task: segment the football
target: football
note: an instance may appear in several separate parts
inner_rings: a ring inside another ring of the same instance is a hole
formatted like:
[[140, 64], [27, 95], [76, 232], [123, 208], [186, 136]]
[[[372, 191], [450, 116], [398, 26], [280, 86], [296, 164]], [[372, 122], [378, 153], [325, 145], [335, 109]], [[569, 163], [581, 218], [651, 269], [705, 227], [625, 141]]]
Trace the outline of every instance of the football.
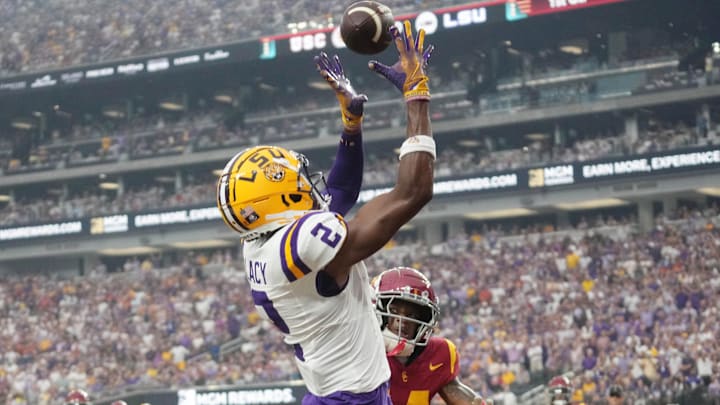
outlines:
[[373, 1], [359, 1], [352, 4], [344, 11], [340, 25], [340, 31], [342, 39], [348, 48], [353, 51], [362, 54], [376, 54], [384, 51], [393, 40], [388, 30], [394, 23], [394, 18], [391, 9], [386, 5]]

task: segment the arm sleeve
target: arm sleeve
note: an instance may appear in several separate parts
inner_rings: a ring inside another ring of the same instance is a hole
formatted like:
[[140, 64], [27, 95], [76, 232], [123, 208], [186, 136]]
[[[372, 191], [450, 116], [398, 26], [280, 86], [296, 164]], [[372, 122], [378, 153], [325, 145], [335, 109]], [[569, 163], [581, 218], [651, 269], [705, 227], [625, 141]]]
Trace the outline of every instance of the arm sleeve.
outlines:
[[282, 237], [280, 248], [281, 267], [289, 281], [293, 282], [314, 271], [322, 270], [335, 256], [342, 246], [347, 236], [347, 229], [345, 221], [341, 215], [333, 212], [316, 211], [306, 214], [291, 225]]
[[330, 205], [330, 210], [345, 215], [355, 205], [361, 188], [363, 175], [364, 155], [362, 137], [361, 133], [350, 135], [342, 133], [333, 165], [328, 175], [327, 182], [327, 186], [328, 192], [332, 197]]

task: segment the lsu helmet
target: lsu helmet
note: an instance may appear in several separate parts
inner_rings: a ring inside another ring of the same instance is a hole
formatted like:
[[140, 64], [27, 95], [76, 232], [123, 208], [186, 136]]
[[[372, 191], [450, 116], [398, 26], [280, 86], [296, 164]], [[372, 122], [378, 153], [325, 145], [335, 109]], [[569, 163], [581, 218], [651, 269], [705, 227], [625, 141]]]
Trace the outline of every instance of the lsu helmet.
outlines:
[[331, 198], [318, 187], [325, 185], [322, 173], [309, 173], [308, 168], [308, 160], [304, 155], [276, 146], [255, 146], [238, 153], [228, 162], [220, 176], [217, 187], [217, 204], [224, 222], [232, 229], [239, 233], [244, 240], [251, 240], [293, 222], [306, 212], [315, 209], [327, 210]]
[[65, 401], [65, 405], [92, 405], [89, 399], [89, 395], [84, 390], [78, 389], [72, 389], [66, 396]]
[[[439, 322], [439, 311], [438, 300], [429, 280], [418, 270], [406, 267], [398, 267], [384, 271], [372, 281], [375, 292], [375, 308], [383, 335], [388, 355], [406, 357], [413, 353], [416, 346], [426, 346]], [[390, 307], [395, 300], [405, 301], [417, 305], [422, 309], [420, 316], [416, 319], [397, 314], [391, 312]], [[414, 336], [410, 338], [405, 338], [391, 331], [387, 326], [391, 320], [416, 323], [417, 327]]]
[[569, 405], [571, 400], [572, 390], [572, 384], [568, 377], [559, 374], [551, 379], [548, 384], [548, 392], [550, 396], [550, 405]]

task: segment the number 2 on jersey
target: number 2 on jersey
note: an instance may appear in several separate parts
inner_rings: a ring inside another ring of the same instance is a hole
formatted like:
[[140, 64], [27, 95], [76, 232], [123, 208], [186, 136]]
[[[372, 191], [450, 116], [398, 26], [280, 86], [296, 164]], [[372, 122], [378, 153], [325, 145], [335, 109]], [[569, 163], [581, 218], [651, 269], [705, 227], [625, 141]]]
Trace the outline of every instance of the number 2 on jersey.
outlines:
[[318, 238], [318, 233], [322, 233], [320, 236], [320, 240], [324, 243], [333, 248], [335, 248], [338, 244], [341, 239], [341, 234], [334, 232], [329, 228], [321, 223], [317, 223], [310, 233], [314, 236]]

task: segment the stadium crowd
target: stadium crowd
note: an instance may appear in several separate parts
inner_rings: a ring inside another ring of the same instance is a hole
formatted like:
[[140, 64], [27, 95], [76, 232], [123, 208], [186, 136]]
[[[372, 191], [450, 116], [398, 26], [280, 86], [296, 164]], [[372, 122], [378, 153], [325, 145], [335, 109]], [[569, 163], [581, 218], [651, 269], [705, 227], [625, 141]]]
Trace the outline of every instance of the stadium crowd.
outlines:
[[[109, 3], [100, 0], [80, 1], [57, 0], [45, 1], [8, 0], [0, 3], [0, 77], [25, 72], [33, 72], [53, 68], [82, 65], [111, 60], [258, 38], [265, 35], [291, 33], [290, 23], [306, 23], [305, 30], [330, 26], [338, 23], [337, 19], [342, 13], [346, 3], [320, 4], [314, 1], [263, 0], [239, 1], [218, 0], [206, 1], [187, 0], [180, 2], [158, 1], [151, 4], [138, 0]], [[462, 3], [464, 1], [410, 0], [384, 0], [397, 13], [401, 13]]]
[[[293, 139], [328, 136], [339, 131], [336, 109], [328, 108], [332, 100], [318, 97], [314, 92], [279, 99], [254, 90], [251, 103], [242, 107], [244, 118], [232, 125], [222, 124], [229, 108], [203, 100], [194, 100], [191, 108], [182, 112], [134, 112], [131, 119], [119, 120], [100, 116], [90, 123], [76, 119], [58, 128], [49, 128], [41, 135], [29, 136], [24, 130], [11, 133], [0, 129], [0, 170], [5, 174], [11, 174], [145, 158], [170, 154], [179, 154], [261, 142], [271, 143]], [[433, 75], [435, 84], [444, 91], [435, 95], [433, 121], [456, 120], [483, 115], [522, 111], [528, 109], [587, 102], [634, 93], [629, 87], [622, 95], [611, 89], [597, 89], [600, 78], [580, 80], [556, 80], [550, 84], [520, 87], [519, 71], [499, 83], [498, 92], [486, 92], [475, 97], [469, 89], [472, 82], [471, 60], [462, 60], [458, 68], [438, 68]], [[362, 86], [371, 99], [366, 112], [365, 128], [369, 130], [399, 127], [400, 105], [390, 102], [394, 96], [376, 87], [377, 81], [370, 81]], [[685, 71], [664, 71], [647, 75], [644, 83], [636, 78], [625, 84], [639, 92], [669, 90], [677, 87], [673, 83], [686, 87], [697, 86], [700, 77], [689, 77]], [[598, 73], [613, 67], [588, 62], [586, 56], [563, 70], [550, 70], [555, 79], [590, 72]], [[640, 59], [629, 62], [635, 67], [653, 64], [657, 59]], [[677, 57], [676, 51], [660, 48], [667, 52], [661, 58], [666, 61]], [[541, 59], [533, 65], [552, 64], [552, 59]]]
[[[717, 342], [720, 305], [719, 207], [715, 204], [703, 210], [680, 209], [671, 216], [658, 216], [654, 230], [642, 234], [624, 220], [606, 220], [604, 226], [539, 233], [508, 234], [491, 228], [453, 236], [445, 242], [431, 247], [410, 239], [403, 244], [391, 244], [368, 262], [372, 274], [396, 265], [416, 266], [429, 275], [441, 300], [442, 313], [439, 334], [452, 339], [460, 346], [462, 379], [487, 397], [511, 390], [520, 391], [559, 372], [574, 371], [575, 399], [590, 404], [599, 402], [611, 384], [624, 386], [632, 404], [666, 403], [679, 394], [699, 405], [709, 398], [720, 399], [720, 347]], [[87, 387], [94, 395], [139, 387], [264, 382], [297, 378], [291, 354], [271, 325], [261, 320], [250, 302], [235, 249], [129, 259], [121, 269], [96, 268], [84, 277], [61, 278], [49, 272], [19, 276], [5, 275], [0, 283], [0, 398], [21, 398], [36, 405], [50, 404], [71, 386]], [[238, 351], [221, 354], [221, 344], [236, 337]]]
[[[440, 149], [440, 155], [436, 167], [436, 175], [439, 179], [491, 172], [498, 172], [543, 164], [591, 160], [617, 156], [633, 155], [720, 143], [716, 129], [705, 131], [705, 136], [700, 136], [698, 128], [679, 122], [674, 123], [651, 120], [644, 131], [635, 139], [605, 131], [585, 135], [575, 134], [566, 145], [553, 145], [549, 143], [535, 142], [529, 147], [514, 148], [490, 152], [485, 147], [463, 148], [454, 145]], [[214, 181], [208, 172], [207, 176], [183, 176], [183, 187], [175, 189], [174, 185], [127, 185], [123, 193], [109, 192], [93, 188], [62, 197], [49, 195], [23, 198], [19, 197], [13, 202], [0, 206], [0, 226], [9, 226], [69, 219], [78, 219], [92, 216], [207, 204], [213, 205]], [[394, 175], [396, 157], [393, 152], [387, 151], [382, 153], [368, 153], [363, 182], [364, 187], [374, 187], [387, 185]]]
[[[720, 273], [720, 209], [715, 205], [703, 210], [683, 210], [658, 218], [652, 232], [638, 233], [631, 219], [604, 218], [576, 222], [573, 229], [557, 230], [546, 224], [531, 224], [523, 228], [480, 227], [433, 246], [401, 236], [368, 262], [372, 274], [396, 265], [414, 266], [429, 274], [442, 301], [441, 334], [460, 344], [462, 379], [488, 398], [540, 384], [559, 372], [574, 371], [575, 401], [598, 403], [613, 383], [625, 388], [627, 399], [636, 404], [665, 403], [683, 397], [691, 404], [720, 400]], [[292, 356], [278, 333], [255, 312], [241, 271], [242, 259], [235, 249], [129, 258], [120, 269], [100, 265], [83, 276], [66, 277], [44, 268], [26, 275], [0, 274], [0, 401], [11, 404], [53, 404], [71, 387], [85, 387], [95, 396], [137, 388], [278, 381], [298, 378]], [[247, 39], [290, 31], [288, 23], [307, 22], [309, 28], [327, 24], [341, 13], [342, 6], [307, 0], [146, 2], [140, 1], [7, 0], [0, 2], [0, 77]], [[280, 105], [275, 110], [248, 114], [243, 126], [225, 127], [219, 110], [194, 110], [168, 120], [161, 116], [140, 116], [128, 122], [73, 125], [69, 134], [51, 133], [21, 147], [28, 149], [21, 160], [12, 156], [28, 133], [0, 134], [0, 175], [4, 175], [207, 150], [223, 147], [336, 134], [338, 112], [319, 113], [320, 106], [292, 99], [304, 112]], [[535, 165], [662, 151], [718, 143], [718, 129], [680, 122], [654, 122], [644, 128], [636, 140], [618, 132], [583, 133], [560, 145], [538, 144], [500, 149], [444, 147], [437, 165], [437, 178], [513, 169]], [[121, 195], [91, 191], [59, 196], [24, 197], [0, 207], [0, 226], [213, 203], [214, 184], [206, 178], [185, 178], [182, 187], [129, 184]], [[438, 77], [437, 86], [448, 93], [436, 94], [433, 120], [439, 122], [525, 109], [593, 101], [599, 98], [595, 79], [566, 82], [467, 97], [468, 77]], [[593, 61], [561, 60], [559, 53], [538, 55], [527, 78], [539, 79], [608, 69]], [[705, 79], [687, 72], [663, 71], [652, 74], [628, 94], [696, 86]], [[395, 154], [368, 155], [364, 186], [387, 185]], [[367, 130], [397, 127], [398, 106], [383, 102], [367, 105]], [[456, 0], [383, 0], [397, 13], [462, 3]], [[634, 54], [623, 59], [638, 63], [677, 54], [675, 47], [628, 46]], [[223, 352], [226, 342], [237, 342], [237, 351]]]

